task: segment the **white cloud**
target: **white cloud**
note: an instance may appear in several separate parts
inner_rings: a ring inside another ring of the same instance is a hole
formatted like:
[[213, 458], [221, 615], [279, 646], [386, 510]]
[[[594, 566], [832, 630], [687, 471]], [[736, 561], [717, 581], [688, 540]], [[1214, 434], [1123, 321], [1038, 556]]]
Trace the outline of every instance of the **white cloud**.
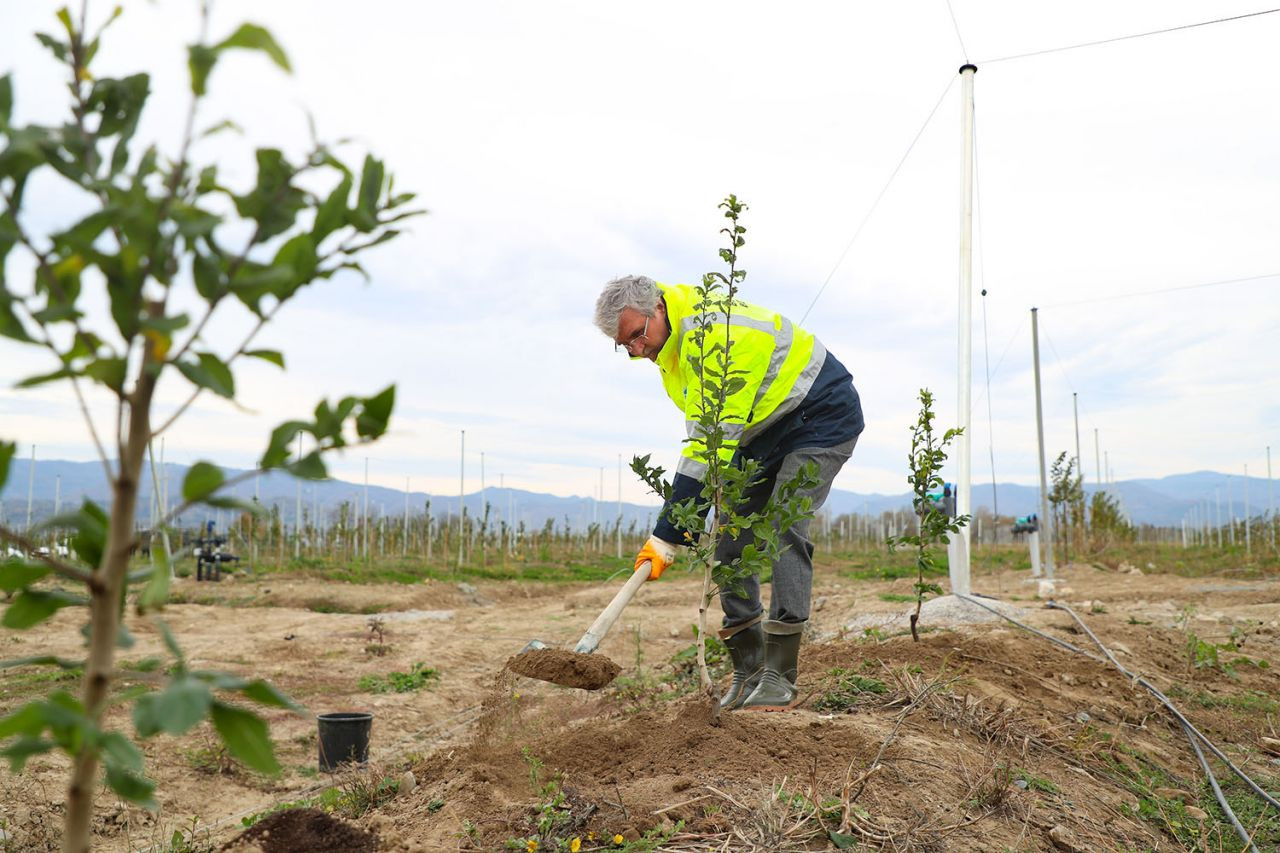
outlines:
[[[354, 137], [353, 154], [370, 146], [432, 212], [368, 262], [374, 285], [343, 279], [310, 290], [260, 342], [287, 352], [288, 374], [257, 364], [237, 372], [248, 415], [202, 400], [168, 439], [170, 458], [214, 455], [247, 465], [274, 424], [327, 397], [398, 384], [400, 409], [391, 437], [368, 453], [378, 482], [447, 491], [456, 486], [458, 429], [467, 429], [469, 483], [477, 485], [482, 450], [489, 481], [561, 493], [593, 494], [603, 465], [612, 495], [618, 454], [675, 458], [681, 425], [648, 365], [626, 365], [589, 323], [600, 283], [628, 271], [689, 282], [716, 263], [717, 201], [729, 190], [748, 200], [747, 297], [800, 318], [963, 57], [944, 4], [809, 4], [787, 9], [765, 3], [649, 4], [642, 9], [583, 2], [437, 4], [270, 3], [216, 3], [215, 35], [248, 18], [269, 25], [292, 55], [297, 74], [285, 78], [258, 56], [228, 56], [214, 74], [205, 123], [233, 115], [248, 133], [201, 144], [237, 186], [253, 178], [247, 146], [270, 143], [301, 150], [309, 109], [324, 137]], [[980, 207], [974, 307], [973, 474], [985, 478], [992, 431], [1000, 479], [1037, 481], [1028, 309], [1040, 304], [1047, 452], [1074, 447], [1071, 392], [1078, 391], [1085, 473], [1091, 476], [1094, 427], [1119, 477], [1205, 468], [1233, 470], [1280, 439], [1275, 375], [1280, 279], [1123, 300], [1065, 303], [1280, 270], [1274, 237], [1280, 224], [1277, 15], [981, 67], [976, 78]], [[952, 87], [806, 323], [855, 373], [869, 427], [837, 487], [899, 492], [916, 390], [933, 388], [942, 420], [955, 419], [959, 87]], [[1067, 7], [953, 1], [970, 56], [977, 60], [1255, 11], [1241, 2], [1077, 3]], [[186, 4], [133, 4], [107, 37], [99, 74], [152, 69], [155, 108], [141, 131], [172, 149], [186, 91], [183, 43], [195, 30]], [[61, 84], [28, 34], [55, 23], [49, 11], [30, 3], [8, 12], [0, 50], [17, 77], [19, 120], [57, 121]], [[73, 458], [90, 455], [66, 392], [0, 392], [1, 431]], [[44, 228], [68, 215], [64, 194], [43, 193], [32, 201], [31, 226]], [[8, 341], [0, 343], [0, 380], [7, 384], [40, 368]], [[985, 286], [990, 359], [993, 430], [987, 425], [979, 286]], [[216, 341], [236, 340], [247, 318], [237, 311], [211, 328]], [[363, 449], [335, 464], [342, 476], [363, 476]], [[160, 408], [170, 411], [183, 397], [166, 388]], [[643, 491], [626, 475], [623, 496], [636, 501]]]

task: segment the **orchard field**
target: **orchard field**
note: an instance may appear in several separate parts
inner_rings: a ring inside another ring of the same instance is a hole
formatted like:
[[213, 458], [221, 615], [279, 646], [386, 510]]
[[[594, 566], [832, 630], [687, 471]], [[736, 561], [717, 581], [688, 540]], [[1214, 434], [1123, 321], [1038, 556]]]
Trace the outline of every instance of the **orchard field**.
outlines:
[[[306, 707], [308, 714], [269, 710], [270, 734], [284, 773], [274, 778], [252, 772], [230, 757], [207, 721], [180, 738], [163, 735], [144, 741], [147, 773], [157, 781], [158, 814], [127, 806], [102, 787], [95, 802], [94, 847], [103, 850], [204, 851], [221, 849], [536, 850], [1238, 850], [1242, 846], [1218, 805], [1177, 722], [1151, 695], [1108, 664], [1075, 654], [978, 609], [954, 618], [925, 608], [919, 644], [905, 630], [915, 572], [903, 555], [840, 549], [818, 553], [813, 618], [801, 658], [799, 708], [788, 714], [729, 713], [714, 727], [690, 655], [699, 582], [677, 569], [643, 588], [599, 650], [623, 667], [617, 681], [595, 693], [514, 677], [503, 666], [530, 638], [569, 648], [621, 584], [623, 563], [597, 553], [571, 553], [550, 561], [490, 558], [489, 567], [439, 568], [422, 559], [318, 560], [244, 568], [215, 583], [179, 577], [162, 616], [181, 639], [189, 666], [265, 677]], [[1144, 675], [1241, 768], [1272, 795], [1280, 788], [1280, 568], [1275, 561], [1162, 545], [1109, 548], [1100, 560], [1059, 565], [1057, 594], [1132, 673]], [[1, 850], [57, 850], [68, 762], [43, 756], [17, 775], [0, 770]], [[974, 589], [1008, 603], [1019, 622], [1097, 652], [1069, 615], [1038, 600], [1024, 548], [984, 546], [976, 550]], [[369, 765], [330, 774], [317, 771], [316, 713], [364, 709], [374, 714]], [[73, 657], [82, 645], [79, 614], [67, 609], [34, 632], [0, 632], [7, 658], [42, 653]], [[1225, 797], [1261, 850], [1280, 846], [1280, 816], [1215, 760]], [[149, 620], [126, 618], [138, 642], [119, 659], [120, 691], [156, 678], [170, 661]], [[0, 677], [0, 710], [10, 709], [74, 675], [20, 667]], [[305, 837], [280, 809], [318, 809]], [[270, 834], [234, 839], [251, 825], [272, 826]], [[107, 725], [129, 729], [128, 713], [114, 710]]]

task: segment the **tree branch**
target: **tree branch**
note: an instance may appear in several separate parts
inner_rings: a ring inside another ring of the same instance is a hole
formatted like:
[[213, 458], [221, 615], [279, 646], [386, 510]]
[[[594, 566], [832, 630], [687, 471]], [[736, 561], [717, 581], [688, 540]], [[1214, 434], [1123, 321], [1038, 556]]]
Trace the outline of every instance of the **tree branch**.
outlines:
[[31, 540], [17, 533], [6, 526], [0, 525], [0, 540], [12, 543], [16, 545], [37, 561], [50, 567], [54, 573], [67, 579], [81, 582], [92, 587], [95, 582], [91, 572], [39, 553], [39, 546]]

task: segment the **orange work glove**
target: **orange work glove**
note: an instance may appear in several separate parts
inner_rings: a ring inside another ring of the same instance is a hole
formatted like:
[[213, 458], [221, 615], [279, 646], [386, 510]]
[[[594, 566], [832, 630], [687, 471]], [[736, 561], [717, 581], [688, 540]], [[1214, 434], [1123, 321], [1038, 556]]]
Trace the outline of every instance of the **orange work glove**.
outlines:
[[677, 550], [677, 546], [651, 535], [637, 555], [635, 561], [634, 570], [640, 570], [644, 564], [649, 563], [649, 580], [658, 580], [661, 575], [675, 560]]

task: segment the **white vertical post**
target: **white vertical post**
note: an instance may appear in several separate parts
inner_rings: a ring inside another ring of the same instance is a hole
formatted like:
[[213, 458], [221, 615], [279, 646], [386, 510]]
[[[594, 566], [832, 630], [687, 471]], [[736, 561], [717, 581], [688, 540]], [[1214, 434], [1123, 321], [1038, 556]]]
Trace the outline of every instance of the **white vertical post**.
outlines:
[[29, 534], [33, 521], [34, 474], [35, 470], [36, 447], [32, 444], [29, 468], [29, 482], [25, 532]]
[[1248, 479], [1248, 469], [1246, 463], [1244, 469], [1243, 493], [1244, 509], [1244, 528], [1246, 552], [1246, 558], [1251, 557], [1250, 507], [1249, 502]]
[[1073, 413], [1075, 434], [1076, 452], [1076, 474], [1083, 480], [1079, 433], [1078, 414], [1078, 396], [1076, 392], [1073, 392]]
[[402, 557], [407, 557], [409, 538], [409, 506], [410, 480], [406, 476], [406, 481], [404, 499], [403, 540], [402, 547]]
[[1271, 523], [1271, 539], [1273, 550], [1276, 545], [1276, 523], [1274, 501], [1274, 497], [1272, 487], [1272, 473], [1270, 448], [1268, 445], [1266, 449], [1267, 463], [1268, 493], [1268, 511]]
[[616, 540], [616, 557], [620, 559], [622, 555], [622, 537], [621, 533], [622, 511], [621, 489], [622, 485], [622, 456], [618, 453], [617, 499], [616, 528], [615, 536]]
[[461, 430], [460, 441], [460, 464], [459, 519], [459, 539], [458, 566], [461, 567], [464, 561], [465, 552], [464, 547], [465, 509], [465, 430]]
[[1215, 486], [1215, 526], [1217, 542], [1217, 546], [1221, 548], [1223, 543], [1222, 528], [1220, 489]]
[[[295, 531], [294, 556], [295, 560], [300, 558], [301, 554], [302, 512], [302, 498], [301, 479], [295, 481], [296, 490], [295, 503]], [[302, 457], [302, 449], [303, 437], [300, 431], [297, 438], [298, 446], [297, 453], [297, 457], [300, 461]]]
[[1038, 531], [1032, 531], [1028, 536], [1028, 541], [1031, 564], [1031, 576], [1038, 579], [1042, 573], [1040, 554], [1040, 539]]
[[[957, 352], [958, 410], [957, 426], [962, 430], [957, 438], [955, 452], [958, 469], [955, 510], [957, 515], [971, 515], [971, 442], [970, 438], [971, 410], [972, 308], [972, 240], [974, 160], [973, 145], [974, 117], [974, 79], [977, 67], [967, 63], [959, 69], [962, 86], [961, 120], [962, 124], [962, 172], [959, 277], [958, 346]], [[953, 594], [966, 595], [970, 594], [970, 531], [967, 525], [951, 536], [948, 549], [950, 585]]]
[[55, 475], [55, 492], [54, 509], [53, 513], [56, 518], [60, 513], [60, 474]]
[[1043, 422], [1038, 339], [1038, 308], [1031, 308], [1031, 315], [1033, 351], [1033, 370], [1035, 390], [1036, 416], [1039, 456], [1040, 498], [1040, 523], [1045, 535], [1045, 567], [1047, 580], [1052, 582], [1055, 574], [1053, 543], [1053, 522], [1049, 513], [1047, 476]]
[[161, 519], [167, 517], [168, 513], [168, 488], [169, 482], [168, 471], [165, 459], [165, 438], [162, 436], [161, 443], [160, 466], [161, 490], [160, 504], [161, 506]]
[[369, 541], [369, 502], [368, 493], [369, 471], [369, 460], [367, 456], [365, 458], [365, 470], [363, 500], [363, 506], [361, 526], [362, 530], [362, 555], [366, 560], [370, 555]]
[[1233, 496], [1231, 484], [1231, 475], [1227, 475], [1227, 506], [1228, 536], [1230, 546], [1235, 546], [1235, 521]]

